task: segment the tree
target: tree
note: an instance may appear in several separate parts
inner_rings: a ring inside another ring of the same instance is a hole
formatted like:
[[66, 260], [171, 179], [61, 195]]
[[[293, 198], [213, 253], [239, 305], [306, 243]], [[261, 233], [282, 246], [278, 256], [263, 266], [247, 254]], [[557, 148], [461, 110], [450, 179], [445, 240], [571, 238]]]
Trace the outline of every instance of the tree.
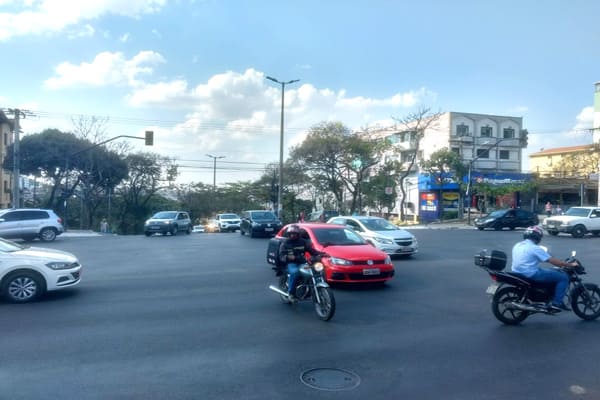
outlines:
[[[455, 181], [459, 183], [459, 188], [462, 188], [461, 183], [466, 172], [467, 168], [463, 163], [459, 154], [455, 152], [451, 151], [447, 148], [442, 148], [432, 153], [429, 159], [421, 162], [421, 168], [432, 176], [436, 178], [440, 185], [440, 203], [441, 205], [440, 218], [443, 219], [444, 212], [443, 207], [443, 192], [442, 185], [447, 177], [452, 176]], [[462, 204], [462, 196], [461, 194], [459, 204]]]
[[[368, 207], [374, 208], [379, 215], [384, 215], [384, 209], [388, 213], [394, 208], [397, 195], [395, 180], [395, 178], [401, 170], [400, 162], [395, 161], [385, 163], [376, 173], [377, 174], [371, 176], [368, 182], [365, 183], [363, 192], [365, 195], [365, 202]], [[392, 190], [389, 192], [385, 192], [388, 188]]]
[[344, 201], [344, 188], [350, 193], [351, 199], [350, 208], [351, 212], [361, 208], [361, 186], [368, 175], [367, 171], [379, 162], [381, 151], [381, 144], [366, 140], [355, 134], [351, 134], [349, 129], [340, 122], [323, 122], [310, 128], [308, 136], [302, 144], [292, 149], [291, 154], [291, 162], [308, 175], [315, 186], [319, 186], [323, 193], [328, 192], [333, 195], [337, 204], [337, 209], [342, 209]]
[[420, 145], [426, 130], [436, 128], [438, 124], [442, 112], [431, 113], [429, 108], [421, 108], [416, 111], [407, 115], [406, 117], [399, 119], [393, 118], [404, 127], [406, 133], [410, 134], [410, 146], [408, 150], [397, 150], [397, 152], [402, 152], [400, 159], [404, 159], [408, 162], [405, 168], [401, 173], [397, 182], [400, 187], [402, 194], [400, 209], [401, 219], [405, 220], [404, 207], [406, 196], [405, 180], [410, 174], [414, 172], [414, 168], [420, 151]]
[[119, 232], [124, 233], [138, 233], [143, 231], [143, 223], [150, 212], [150, 201], [158, 195], [159, 191], [171, 187], [178, 174], [178, 168], [171, 159], [152, 153], [139, 153], [129, 155], [125, 158], [128, 168], [128, 175], [116, 189], [120, 202], [118, 210], [119, 214]]

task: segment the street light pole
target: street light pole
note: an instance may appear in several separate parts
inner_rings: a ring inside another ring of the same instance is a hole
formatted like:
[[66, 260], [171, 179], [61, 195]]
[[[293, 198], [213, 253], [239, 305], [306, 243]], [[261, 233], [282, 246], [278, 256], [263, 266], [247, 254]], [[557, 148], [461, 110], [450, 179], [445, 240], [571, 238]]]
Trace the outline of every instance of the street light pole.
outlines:
[[[471, 221], [471, 207], [472, 203], [471, 194], [470, 189], [471, 191], [471, 183], [472, 171], [474, 162], [478, 160], [484, 153], [476, 157], [469, 161], [468, 174], [467, 180], [468, 179], [466, 192], [465, 194], [469, 202], [468, 204], [467, 217], [467, 224], [470, 225]], [[504, 140], [504, 138], [500, 138], [492, 145], [486, 149], [486, 153], [497, 145]], [[483, 143], [486, 144], [488, 143]]]
[[281, 85], [281, 113], [280, 136], [279, 163], [279, 172], [278, 195], [278, 207], [277, 214], [280, 219], [282, 218], [282, 189], [283, 181], [282, 177], [283, 173], [283, 159], [284, 137], [284, 100], [285, 86], [299, 81], [299, 79], [292, 80], [285, 82], [280, 81], [270, 76], [266, 76], [266, 79], [270, 80], [276, 83]]
[[225, 158], [225, 156], [216, 156], [208, 154], [205, 155], [213, 159], [213, 192], [217, 191], [216, 190], [216, 160], [219, 159]]

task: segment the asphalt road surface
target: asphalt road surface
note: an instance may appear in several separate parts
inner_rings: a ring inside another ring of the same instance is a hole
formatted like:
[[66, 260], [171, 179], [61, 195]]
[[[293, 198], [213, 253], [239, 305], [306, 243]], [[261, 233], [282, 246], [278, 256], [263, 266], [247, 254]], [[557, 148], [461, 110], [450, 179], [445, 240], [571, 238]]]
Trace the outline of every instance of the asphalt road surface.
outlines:
[[[234, 233], [180, 235], [175, 237], [113, 236], [91, 237], [59, 237], [54, 243], [33, 245], [68, 250], [78, 255], [85, 267], [80, 287], [50, 294], [37, 303], [17, 305], [0, 302], [0, 400], [9, 399], [316, 399], [599, 399], [600, 322], [582, 322], [572, 313], [556, 316], [532, 316], [519, 327], [504, 326], [493, 317], [485, 290], [490, 281], [486, 272], [473, 265], [473, 255], [482, 248], [510, 250], [523, 231], [415, 230], [422, 251], [411, 259], [395, 260], [396, 277], [384, 287], [356, 286], [334, 286], [338, 312], [330, 322], [317, 320], [310, 303], [287, 306], [267, 286], [277, 281], [265, 261], [267, 239], [254, 239]], [[600, 238], [574, 239], [564, 236], [543, 238], [554, 254], [562, 259], [574, 248], [589, 272], [588, 281], [600, 283]]]

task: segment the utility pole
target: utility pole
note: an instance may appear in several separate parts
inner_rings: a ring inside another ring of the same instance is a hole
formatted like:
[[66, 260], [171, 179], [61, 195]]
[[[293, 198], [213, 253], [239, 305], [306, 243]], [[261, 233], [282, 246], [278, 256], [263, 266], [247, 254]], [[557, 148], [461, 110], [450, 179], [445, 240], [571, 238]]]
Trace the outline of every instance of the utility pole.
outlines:
[[14, 114], [13, 139], [13, 176], [12, 189], [11, 187], [12, 194], [11, 198], [12, 208], [18, 208], [21, 206], [20, 191], [20, 121], [21, 114], [24, 118], [27, 114], [19, 109], [8, 109], [9, 112]]
[[285, 82], [280, 81], [270, 76], [266, 76], [266, 79], [270, 80], [276, 83], [281, 85], [281, 114], [280, 137], [279, 162], [279, 174], [278, 197], [278, 208], [277, 215], [282, 221], [283, 215], [282, 203], [283, 171], [283, 160], [284, 138], [284, 100], [285, 86], [299, 81], [299, 79], [292, 80]]
[[216, 160], [219, 159], [225, 158], [225, 156], [215, 156], [208, 154], [205, 155], [213, 159], [213, 192], [216, 192]]

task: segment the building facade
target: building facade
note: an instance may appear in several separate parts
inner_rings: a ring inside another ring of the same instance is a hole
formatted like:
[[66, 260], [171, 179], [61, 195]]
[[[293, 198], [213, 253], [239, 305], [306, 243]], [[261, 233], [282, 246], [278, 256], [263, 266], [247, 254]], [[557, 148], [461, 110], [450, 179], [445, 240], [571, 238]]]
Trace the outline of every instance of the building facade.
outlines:
[[[438, 120], [427, 125], [417, 153], [415, 165], [408, 178], [405, 187], [408, 191], [405, 201], [410, 208], [424, 220], [432, 220], [441, 218], [441, 211], [453, 213], [459, 211], [460, 185], [449, 176], [441, 181], [432, 179], [417, 168], [421, 161], [429, 159], [434, 152], [446, 148], [459, 154], [465, 165], [469, 166], [469, 179], [494, 184], [520, 183], [529, 177], [522, 173], [522, 152], [527, 140], [521, 117], [455, 112], [447, 112], [440, 115]], [[383, 162], [394, 160], [399, 161], [407, 167], [415, 153], [415, 133], [410, 130], [410, 126], [402, 128], [396, 126], [371, 130], [361, 133], [372, 139], [385, 139], [396, 148], [385, 155]], [[470, 196], [470, 204], [475, 206], [482, 200], [475, 196]], [[396, 207], [390, 214], [399, 214], [400, 196], [396, 203]], [[511, 205], [520, 205], [517, 198]]]
[[8, 147], [12, 144], [13, 138], [12, 132], [13, 130], [13, 121], [10, 119], [0, 110], [0, 140], [2, 140], [0, 154], [0, 209], [8, 208], [11, 207], [12, 174], [1, 167], [6, 157]]

